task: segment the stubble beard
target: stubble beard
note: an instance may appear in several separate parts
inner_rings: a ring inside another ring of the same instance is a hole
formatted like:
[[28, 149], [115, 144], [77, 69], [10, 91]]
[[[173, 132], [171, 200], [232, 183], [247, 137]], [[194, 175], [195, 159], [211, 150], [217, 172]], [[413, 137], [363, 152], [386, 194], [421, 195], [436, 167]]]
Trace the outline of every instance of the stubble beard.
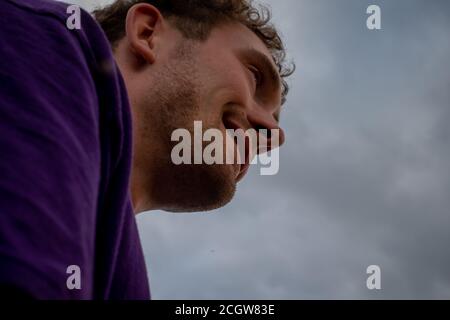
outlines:
[[[200, 103], [203, 86], [196, 71], [194, 59], [189, 56], [189, 48], [181, 48], [176, 59], [173, 64], [166, 66], [156, 75], [156, 81], [149, 93], [148, 99], [152, 106], [145, 115], [145, 119], [148, 119], [148, 126], [154, 126], [147, 132], [152, 132], [153, 137], [145, 137], [152, 140], [152, 144], [157, 142], [157, 154], [152, 155], [152, 171], [149, 177], [150, 190], [152, 190], [152, 198], [157, 202], [160, 209], [173, 212], [182, 212], [204, 211], [216, 209], [225, 205], [233, 198], [236, 188], [235, 173], [232, 165], [220, 164], [209, 165], [203, 164], [185, 164], [177, 165], [173, 164], [170, 154], [173, 147], [176, 143], [171, 141], [171, 134], [175, 129], [184, 128], [190, 131], [193, 137], [193, 126], [194, 120], [202, 120]], [[222, 119], [217, 119], [215, 124], [204, 123], [204, 131], [210, 127], [218, 127]]]

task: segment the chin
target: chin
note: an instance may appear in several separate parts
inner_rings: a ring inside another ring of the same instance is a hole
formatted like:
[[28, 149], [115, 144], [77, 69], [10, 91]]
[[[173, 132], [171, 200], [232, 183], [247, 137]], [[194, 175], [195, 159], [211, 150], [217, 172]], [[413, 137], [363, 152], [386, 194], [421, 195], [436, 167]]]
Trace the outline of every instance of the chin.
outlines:
[[162, 210], [173, 212], [196, 212], [213, 210], [224, 206], [231, 201], [235, 193], [236, 185], [235, 171], [232, 165], [203, 165], [186, 165], [170, 166], [167, 170], [165, 177], [160, 176], [159, 182], [156, 189], [158, 194], [159, 201]]

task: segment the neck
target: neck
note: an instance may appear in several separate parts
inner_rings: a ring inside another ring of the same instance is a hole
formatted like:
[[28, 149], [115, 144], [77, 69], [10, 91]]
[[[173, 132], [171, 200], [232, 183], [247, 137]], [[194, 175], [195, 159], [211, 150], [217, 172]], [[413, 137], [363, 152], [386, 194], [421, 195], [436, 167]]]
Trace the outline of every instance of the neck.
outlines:
[[130, 190], [131, 198], [133, 209], [135, 215], [145, 211], [155, 210], [156, 208], [153, 201], [149, 198], [152, 193], [151, 186], [145, 184], [145, 173], [133, 166], [131, 174], [130, 183]]

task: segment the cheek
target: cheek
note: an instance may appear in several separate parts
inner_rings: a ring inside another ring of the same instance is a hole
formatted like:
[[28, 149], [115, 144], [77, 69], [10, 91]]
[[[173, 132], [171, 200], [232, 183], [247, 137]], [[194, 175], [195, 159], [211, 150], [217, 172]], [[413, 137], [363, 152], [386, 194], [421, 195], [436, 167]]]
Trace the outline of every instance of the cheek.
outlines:
[[216, 103], [222, 106], [228, 104], [246, 105], [252, 96], [251, 94], [252, 90], [246, 75], [242, 70], [242, 68], [236, 68], [228, 69], [225, 68], [215, 71], [215, 75], [214, 80], [210, 82], [210, 86], [211, 94], [218, 100]]
[[230, 74], [226, 79], [226, 85], [229, 89], [231, 94], [230, 98], [230, 102], [241, 105], [245, 105], [251, 96], [251, 92], [252, 90], [250, 86], [249, 82], [247, 78], [243, 72], [235, 72]]

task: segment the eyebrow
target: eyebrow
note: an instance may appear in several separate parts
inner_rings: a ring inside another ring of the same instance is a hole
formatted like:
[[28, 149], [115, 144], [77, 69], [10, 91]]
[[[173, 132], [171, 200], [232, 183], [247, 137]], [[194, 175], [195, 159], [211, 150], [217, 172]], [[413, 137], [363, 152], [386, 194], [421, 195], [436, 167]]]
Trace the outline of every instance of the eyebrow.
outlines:
[[281, 80], [278, 72], [274, 65], [269, 57], [263, 53], [256, 49], [252, 48], [242, 49], [239, 53], [248, 60], [252, 60], [253, 61], [260, 66], [263, 70], [259, 70], [268, 76], [269, 80], [270, 80], [270, 84], [273, 89], [277, 91], [281, 91]]

